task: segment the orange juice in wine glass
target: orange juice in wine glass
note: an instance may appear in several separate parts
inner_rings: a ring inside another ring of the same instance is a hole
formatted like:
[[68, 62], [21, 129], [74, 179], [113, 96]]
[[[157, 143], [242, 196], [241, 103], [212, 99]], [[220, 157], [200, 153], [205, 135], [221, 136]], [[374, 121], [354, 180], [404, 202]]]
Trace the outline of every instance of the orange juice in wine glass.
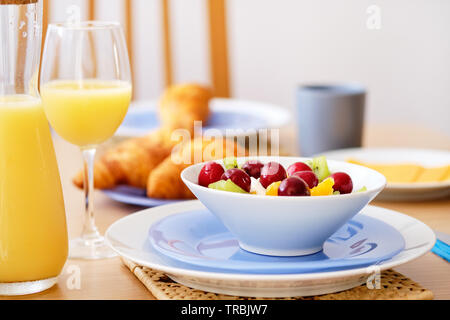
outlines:
[[83, 81], [53, 81], [46, 84], [41, 87], [41, 95], [44, 102], [46, 115], [54, 128], [64, 139], [72, 143], [81, 147], [95, 146], [109, 139], [115, 132], [122, 122], [127, 112], [130, 103], [132, 92], [131, 84], [127, 82], [117, 81], [85, 80]]
[[113, 136], [125, 117], [131, 100], [132, 93], [131, 68], [123, 29], [118, 22], [85, 21], [84, 22], [49, 24], [44, 51], [40, 78], [42, 99], [45, 112], [50, 123], [57, 133], [65, 140], [80, 147], [84, 160], [85, 215], [81, 236], [69, 242], [69, 257], [73, 258], [94, 260], [112, 257], [116, 255], [107, 245], [96, 226], [94, 215], [94, 160], [97, 146]]

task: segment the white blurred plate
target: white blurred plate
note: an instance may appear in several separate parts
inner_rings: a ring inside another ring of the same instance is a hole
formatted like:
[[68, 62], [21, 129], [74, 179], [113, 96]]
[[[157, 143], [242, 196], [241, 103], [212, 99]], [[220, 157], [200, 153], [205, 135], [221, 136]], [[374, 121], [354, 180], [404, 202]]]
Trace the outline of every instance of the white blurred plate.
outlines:
[[[392, 164], [399, 163], [414, 163], [426, 167], [436, 167], [450, 165], [450, 152], [443, 150], [396, 148], [356, 148], [354, 149], [347, 149], [332, 151], [321, 154], [332, 160], [346, 161], [351, 158], [359, 160], [363, 162], [372, 163]], [[386, 189], [378, 196], [377, 200], [394, 201], [423, 201], [450, 198], [450, 181], [443, 181], [441, 182], [419, 183], [392, 183], [388, 182]]]

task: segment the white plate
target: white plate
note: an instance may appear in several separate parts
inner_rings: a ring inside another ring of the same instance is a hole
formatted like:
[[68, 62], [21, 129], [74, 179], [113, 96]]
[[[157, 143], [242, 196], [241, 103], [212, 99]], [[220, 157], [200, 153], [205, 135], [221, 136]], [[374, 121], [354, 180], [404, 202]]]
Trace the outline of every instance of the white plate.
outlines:
[[[233, 99], [216, 98], [211, 101], [210, 106], [212, 115], [209, 123], [203, 128], [206, 132], [203, 133], [208, 136], [207, 129], [216, 129], [209, 134], [216, 135], [218, 130], [224, 135], [226, 130], [236, 130], [232, 134], [235, 136], [249, 136], [248, 130], [250, 131], [264, 129], [276, 129], [281, 128], [289, 124], [291, 117], [290, 113], [287, 109], [274, 105], [265, 103]], [[143, 136], [152, 130], [159, 127], [159, 123], [157, 111], [157, 101], [151, 100], [146, 101], [137, 101], [132, 103], [128, 113], [122, 125], [117, 131], [116, 136], [121, 137], [130, 137]]]
[[[345, 161], [351, 158], [371, 163], [415, 163], [427, 167], [436, 167], [450, 165], [450, 152], [443, 150], [412, 149], [392, 148], [357, 148], [355, 149], [348, 149], [332, 151], [324, 153], [327, 158], [335, 160]], [[387, 187], [376, 200], [397, 201], [418, 201], [433, 200], [450, 197], [450, 181], [442, 181], [444, 182], [420, 183], [388, 183]]]
[[371, 206], [364, 209], [362, 214], [381, 220], [395, 228], [401, 233], [405, 240], [405, 250], [391, 259], [378, 265], [377, 269], [369, 268], [361, 268], [342, 271], [281, 275], [267, 275], [220, 273], [200, 271], [190, 268], [183, 268], [175, 266], [152, 250], [148, 237], [150, 227], [162, 219], [171, 215], [205, 207], [198, 201], [189, 201], [145, 210], [122, 219], [113, 224], [106, 233], [106, 241], [119, 255], [140, 265], [164, 272], [175, 281], [189, 287], [210, 292], [240, 296], [259, 297], [288, 297], [317, 295], [341, 291], [353, 288], [366, 282], [368, 277], [376, 270], [383, 271], [403, 264], [418, 258], [431, 250], [436, 240], [435, 235], [429, 227], [414, 218], [389, 210]]

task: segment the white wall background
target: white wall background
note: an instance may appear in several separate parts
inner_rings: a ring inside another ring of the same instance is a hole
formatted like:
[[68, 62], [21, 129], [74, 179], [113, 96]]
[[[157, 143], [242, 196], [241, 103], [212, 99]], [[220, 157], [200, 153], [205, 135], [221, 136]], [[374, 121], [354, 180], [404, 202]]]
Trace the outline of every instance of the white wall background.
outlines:
[[[372, 124], [411, 123], [422, 125], [445, 133], [450, 137], [450, 1], [446, 0], [227, 0], [228, 9], [232, 87], [234, 97], [275, 103], [291, 109], [295, 108], [295, 90], [299, 84], [322, 82], [359, 82], [367, 86], [369, 93], [367, 121]], [[176, 82], [195, 81], [209, 83], [208, 31], [206, 21], [206, 0], [172, 0], [171, 16], [172, 22], [175, 76]], [[135, 45], [133, 49], [135, 62], [136, 90], [136, 99], [155, 99], [163, 88], [162, 34], [161, 25], [161, 0], [134, 0], [134, 11]], [[98, 5], [99, 19], [110, 20], [122, 20], [122, 0], [101, 0]], [[84, 0], [54, 0], [53, 21], [64, 20], [67, 6], [75, 4], [85, 7]], [[381, 8], [381, 30], [369, 30], [365, 24], [369, 16], [366, 11], [371, 4]]]

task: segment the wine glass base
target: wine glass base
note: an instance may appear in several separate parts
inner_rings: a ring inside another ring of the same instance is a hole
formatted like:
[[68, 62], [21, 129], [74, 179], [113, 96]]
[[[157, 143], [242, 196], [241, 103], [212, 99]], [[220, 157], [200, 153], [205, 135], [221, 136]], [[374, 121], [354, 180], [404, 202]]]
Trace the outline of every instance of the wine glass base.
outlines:
[[92, 240], [86, 240], [82, 238], [78, 238], [70, 241], [69, 246], [69, 259], [94, 260], [106, 259], [115, 257], [118, 255], [108, 246], [107, 246], [103, 238]]
[[0, 296], [16, 296], [29, 295], [37, 293], [42, 292], [54, 286], [57, 282], [57, 277], [43, 280], [26, 282], [8, 283], [0, 283]]

